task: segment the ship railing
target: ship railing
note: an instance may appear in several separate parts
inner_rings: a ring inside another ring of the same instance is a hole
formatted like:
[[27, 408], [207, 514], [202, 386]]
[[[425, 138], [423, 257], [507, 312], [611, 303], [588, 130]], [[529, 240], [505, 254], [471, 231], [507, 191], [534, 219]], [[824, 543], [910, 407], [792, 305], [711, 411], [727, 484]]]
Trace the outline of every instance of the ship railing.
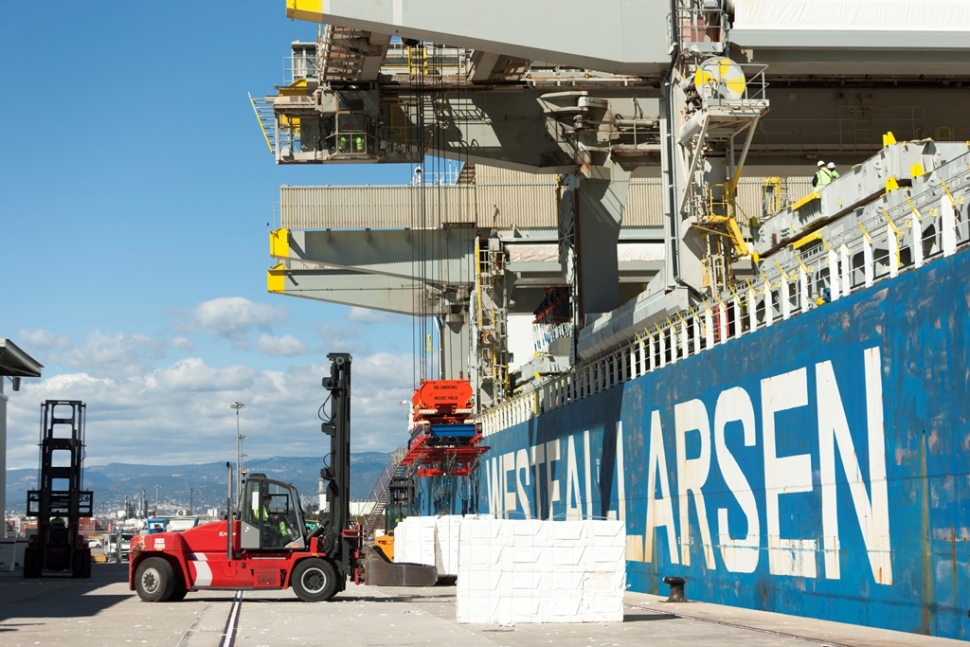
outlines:
[[320, 70], [316, 53], [317, 49], [316, 43], [302, 42], [294, 42], [291, 46], [292, 55], [284, 58], [283, 77], [291, 84], [303, 80], [316, 80], [320, 78]]
[[725, 292], [634, 335], [598, 357], [577, 364], [570, 372], [533, 383], [534, 388], [504, 401], [481, 415], [483, 435], [487, 436], [529, 420], [545, 412], [576, 402], [687, 358], [827, 304], [970, 246], [970, 174], [965, 173], [970, 161], [969, 152], [936, 169], [935, 180], [898, 194], [902, 196], [890, 207], [879, 201], [862, 209], [853, 226], [840, 225], [819, 230], [777, 255], [784, 258], [762, 263], [758, 278], [734, 285]]

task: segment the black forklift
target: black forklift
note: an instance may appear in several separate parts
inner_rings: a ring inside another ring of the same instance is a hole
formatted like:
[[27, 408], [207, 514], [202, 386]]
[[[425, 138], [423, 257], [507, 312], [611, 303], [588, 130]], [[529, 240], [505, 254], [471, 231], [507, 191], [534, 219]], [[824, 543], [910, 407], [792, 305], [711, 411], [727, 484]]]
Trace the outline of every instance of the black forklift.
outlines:
[[68, 574], [75, 578], [91, 578], [91, 550], [80, 533], [80, 519], [92, 517], [93, 492], [82, 489], [82, 466], [84, 451], [84, 427], [86, 406], [82, 401], [68, 400], [48, 400], [41, 405], [41, 460], [39, 489], [28, 491], [27, 516], [37, 518], [37, 532], [31, 536], [24, 557], [24, 578], [37, 578], [47, 574]]

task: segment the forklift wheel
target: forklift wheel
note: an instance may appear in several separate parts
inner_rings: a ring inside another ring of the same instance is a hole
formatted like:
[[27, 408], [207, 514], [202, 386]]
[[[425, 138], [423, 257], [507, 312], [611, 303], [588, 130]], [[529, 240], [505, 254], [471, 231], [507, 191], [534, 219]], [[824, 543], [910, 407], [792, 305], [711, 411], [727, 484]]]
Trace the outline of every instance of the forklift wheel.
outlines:
[[82, 549], [74, 551], [72, 569], [72, 576], [75, 578], [91, 578], [91, 553], [90, 549]]
[[174, 590], [169, 600], [174, 602], [183, 600], [187, 594], [188, 590], [182, 583], [176, 583]]
[[302, 600], [308, 602], [316, 602], [329, 600], [337, 593], [338, 587], [336, 570], [331, 562], [318, 558], [309, 558], [298, 563], [292, 572], [291, 584], [297, 596]]
[[137, 593], [142, 600], [148, 602], [167, 601], [171, 598], [175, 588], [174, 572], [170, 563], [163, 558], [153, 557], [145, 560], [137, 569], [135, 579]]
[[40, 549], [34, 548], [26, 548], [24, 558], [24, 578], [38, 578], [42, 576], [43, 562], [43, 558]]

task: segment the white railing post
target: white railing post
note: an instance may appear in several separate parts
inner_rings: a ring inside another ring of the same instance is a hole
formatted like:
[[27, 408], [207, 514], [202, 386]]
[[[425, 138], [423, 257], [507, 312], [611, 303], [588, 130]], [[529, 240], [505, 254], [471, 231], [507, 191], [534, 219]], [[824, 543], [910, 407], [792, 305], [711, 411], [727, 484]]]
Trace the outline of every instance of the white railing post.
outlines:
[[756, 305], [756, 295], [753, 289], [749, 288], [747, 294], [748, 317], [749, 323], [749, 331], [754, 332], [757, 328]]
[[864, 283], [867, 288], [872, 286], [874, 281], [874, 256], [871, 242], [868, 235], [863, 236], [863, 252], [864, 274]]
[[721, 345], [728, 340], [729, 334], [728, 325], [727, 304], [722, 303], [718, 309], [718, 321], [719, 337]]
[[637, 338], [639, 359], [638, 366], [638, 373], [637, 377], [642, 376], [646, 371], [646, 357], [645, 344], [641, 336]]
[[941, 197], [940, 210], [940, 219], [941, 241], [942, 250], [944, 256], [949, 256], [955, 253], [957, 245], [956, 227], [954, 207], [949, 195], [945, 194]]
[[735, 328], [735, 338], [740, 338], [743, 333], [743, 317], [740, 299], [736, 295], [733, 301]]
[[683, 358], [687, 358], [689, 354], [689, 342], [688, 329], [686, 321], [682, 317], [680, 321], [681, 334], [682, 356]]
[[791, 307], [789, 290], [790, 288], [789, 283], [786, 276], [783, 275], [780, 287], [781, 314], [783, 320], [789, 319], [791, 315]]
[[848, 296], [851, 292], [851, 282], [852, 284], [851, 273], [850, 259], [847, 246], [843, 243], [840, 247], [839, 251], [841, 267], [841, 290], [842, 296]]
[[829, 249], [827, 254], [829, 269], [829, 279], [830, 297], [831, 301], [835, 301], [840, 298], [838, 256], [834, 250]]
[[800, 304], [801, 312], [806, 312], [809, 310], [810, 300], [808, 280], [808, 277], [804, 267], [800, 266], [799, 269], [800, 297]]
[[678, 362], [678, 337], [675, 325], [668, 321], [667, 330], [670, 336], [670, 346], [671, 364]]
[[704, 317], [704, 322], [706, 342], [707, 349], [713, 348], [714, 344], [714, 327], [712, 313], [709, 308], [705, 308]]
[[769, 327], [773, 325], [773, 309], [771, 285], [769, 281], [765, 281], [764, 286], [765, 322], [766, 326]]
[[922, 230], [918, 213], [914, 209], [911, 220], [912, 238], [912, 255], [915, 268], [920, 268], [923, 264]]
[[887, 225], [887, 235], [889, 262], [889, 273], [890, 277], [894, 278], [898, 276], [899, 268], [899, 243], [893, 223], [890, 221]]
[[701, 336], [700, 323], [696, 314], [691, 314], [694, 332], [693, 339], [693, 350], [695, 355], [701, 353]]

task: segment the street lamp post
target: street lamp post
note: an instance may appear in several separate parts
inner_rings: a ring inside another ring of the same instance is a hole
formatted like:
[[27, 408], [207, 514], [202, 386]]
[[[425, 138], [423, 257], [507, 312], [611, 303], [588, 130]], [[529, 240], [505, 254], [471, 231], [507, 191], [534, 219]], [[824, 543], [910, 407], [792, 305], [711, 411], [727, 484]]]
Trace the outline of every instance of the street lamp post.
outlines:
[[157, 484], [154, 486], [155, 490], [155, 497], [154, 512], [154, 516], [158, 516], [158, 497], [159, 487], [161, 487]]
[[236, 439], [236, 495], [235, 499], [238, 499], [239, 491], [241, 487], [241, 480], [242, 458], [241, 441], [246, 438], [240, 435], [239, 416], [239, 412], [246, 406], [242, 403], [237, 401], [230, 405], [231, 409], [235, 410], [236, 414], [236, 424], [237, 428]]

